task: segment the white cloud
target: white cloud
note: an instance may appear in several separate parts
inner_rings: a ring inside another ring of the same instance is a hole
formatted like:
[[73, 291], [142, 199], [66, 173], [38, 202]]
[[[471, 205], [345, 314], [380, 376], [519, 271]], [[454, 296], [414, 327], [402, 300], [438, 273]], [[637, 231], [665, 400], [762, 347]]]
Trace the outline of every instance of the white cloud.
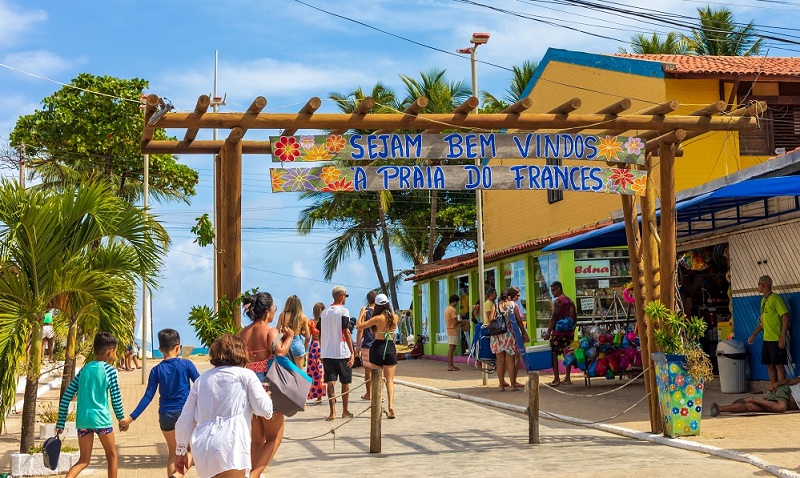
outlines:
[[25, 38], [33, 34], [38, 25], [47, 20], [48, 16], [44, 10], [38, 9], [23, 10], [13, 6], [4, 0], [0, 0], [0, 47], [8, 47], [16, 44], [18, 40]]
[[75, 60], [67, 60], [51, 52], [42, 50], [35, 51], [25, 51], [6, 55], [3, 60], [4, 63], [24, 72], [46, 77], [52, 77], [74, 68], [78, 62]]
[[312, 270], [308, 266], [308, 265], [302, 262], [298, 261], [293, 261], [291, 269], [291, 274], [299, 278], [308, 279], [313, 277]]

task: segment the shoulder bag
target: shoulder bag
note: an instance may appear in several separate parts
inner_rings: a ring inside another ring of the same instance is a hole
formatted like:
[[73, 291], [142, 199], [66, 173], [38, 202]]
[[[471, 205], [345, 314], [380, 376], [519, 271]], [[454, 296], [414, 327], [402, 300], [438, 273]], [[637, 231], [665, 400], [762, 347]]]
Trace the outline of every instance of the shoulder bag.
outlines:
[[274, 409], [286, 416], [292, 417], [299, 411], [304, 411], [307, 397], [313, 382], [312, 378], [301, 369], [288, 357], [274, 355], [275, 345], [281, 337], [280, 334], [272, 344], [272, 354], [271, 364], [268, 368], [266, 378], [269, 383], [269, 389]]
[[507, 316], [505, 311], [500, 311], [498, 307], [498, 312], [496, 317], [494, 321], [489, 324], [487, 330], [487, 335], [491, 336], [496, 335], [500, 335], [504, 334], [508, 331], [507, 324]]

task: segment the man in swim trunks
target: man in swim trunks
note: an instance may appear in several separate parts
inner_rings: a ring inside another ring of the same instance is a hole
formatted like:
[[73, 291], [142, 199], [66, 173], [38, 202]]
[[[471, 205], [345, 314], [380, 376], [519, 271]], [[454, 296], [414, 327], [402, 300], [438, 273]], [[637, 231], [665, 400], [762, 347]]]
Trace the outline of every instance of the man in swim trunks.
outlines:
[[748, 397], [734, 401], [731, 405], [719, 405], [713, 402], [710, 408], [710, 415], [714, 417], [723, 412], [732, 413], [762, 412], [775, 413], [783, 413], [789, 410], [798, 410], [798, 403], [800, 403], [800, 377], [795, 378], [780, 380], [769, 391], [763, 398]]

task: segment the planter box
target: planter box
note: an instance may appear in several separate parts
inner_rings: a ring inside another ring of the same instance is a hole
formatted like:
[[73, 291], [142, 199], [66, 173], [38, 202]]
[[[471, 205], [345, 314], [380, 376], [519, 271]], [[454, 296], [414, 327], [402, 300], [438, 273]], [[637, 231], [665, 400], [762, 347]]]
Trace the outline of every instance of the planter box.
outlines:
[[66, 453], [62, 452], [59, 457], [58, 466], [56, 470], [52, 470], [44, 466], [43, 457], [41, 453], [34, 454], [22, 453], [13, 453], [11, 457], [11, 475], [15, 477], [24, 476], [41, 476], [65, 474], [79, 459], [79, 452], [74, 452]]
[[699, 435], [702, 411], [704, 385], [702, 381], [696, 382], [689, 376], [683, 364], [686, 358], [682, 355], [673, 355], [653, 352], [652, 357], [655, 368], [659, 402], [665, 436], [672, 437]]
[[[56, 432], [56, 424], [52, 423], [44, 423], [40, 424], [39, 433], [39, 438], [43, 440], [50, 437], [54, 436]], [[62, 440], [69, 439], [77, 439], [77, 431], [75, 422], [65, 422], [65, 428], [61, 436]]]

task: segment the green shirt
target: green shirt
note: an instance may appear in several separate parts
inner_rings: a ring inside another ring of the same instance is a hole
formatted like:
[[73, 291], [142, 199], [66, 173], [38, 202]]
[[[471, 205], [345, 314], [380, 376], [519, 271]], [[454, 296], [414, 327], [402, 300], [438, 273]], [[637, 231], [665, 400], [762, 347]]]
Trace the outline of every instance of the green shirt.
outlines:
[[781, 317], [789, 312], [783, 300], [778, 294], [772, 293], [761, 299], [761, 322], [764, 332], [763, 341], [779, 341], [781, 335], [782, 323]]
[[57, 427], [63, 430], [70, 402], [77, 391], [78, 397], [76, 423], [76, 429], [92, 429], [113, 427], [109, 407], [109, 393], [116, 418], [120, 420], [124, 418], [121, 396], [117, 380], [117, 371], [110, 365], [104, 362], [92, 361], [84, 366], [71, 382], [60, 403]]

